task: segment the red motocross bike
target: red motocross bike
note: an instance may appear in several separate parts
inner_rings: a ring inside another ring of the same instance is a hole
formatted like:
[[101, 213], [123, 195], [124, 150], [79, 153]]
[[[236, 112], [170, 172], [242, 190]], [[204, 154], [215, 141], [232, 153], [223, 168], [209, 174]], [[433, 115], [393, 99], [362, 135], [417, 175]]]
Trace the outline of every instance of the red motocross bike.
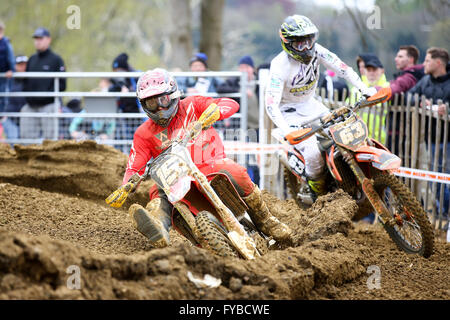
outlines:
[[274, 136], [281, 142], [289, 145], [286, 151], [282, 151], [278, 153], [280, 161], [285, 167], [285, 177], [288, 190], [299, 206], [304, 207], [312, 204], [315, 200], [306, 180], [304, 157], [291, 145], [298, 143], [316, 135], [320, 149], [324, 155], [327, 166], [327, 181], [328, 191], [332, 192], [340, 188], [349, 194], [357, 202], [359, 209], [356, 215], [360, 218], [365, 216], [372, 212], [376, 212], [379, 220], [391, 238], [400, 249], [408, 253], [417, 254], [427, 257], [432, 256], [434, 244], [434, 233], [424, 209], [411, 191], [393, 174], [393, 170], [400, 167], [401, 159], [392, 153], [381, 143], [368, 137], [368, 130], [366, 124], [355, 112], [359, 109], [387, 101], [391, 95], [391, 88], [384, 88], [371, 97], [360, 100], [353, 107], [343, 106], [324, 117], [312, 120], [320, 123], [295, 131], [284, 137], [275, 132]]
[[[137, 187], [144, 180], [151, 179], [163, 190], [174, 207], [172, 214], [172, 225], [177, 231], [194, 245], [204, 248], [219, 256], [225, 257], [229, 256], [247, 259], [254, 259], [267, 252], [270, 241], [256, 226], [247, 212], [248, 207], [237, 191], [227, 175], [220, 173], [211, 174], [207, 176], [200, 171], [195, 164], [188, 146], [201, 135], [202, 130], [210, 126], [217, 120], [218, 108], [216, 104], [212, 104], [202, 115], [199, 120], [192, 123], [169, 142], [165, 150], [146, 164], [144, 173], [140, 176], [137, 172], [127, 182], [133, 181]], [[134, 191], [130, 189], [124, 191], [120, 187], [105, 200], [109, 205], [117, 199], [125, 200], [129, 193]]]

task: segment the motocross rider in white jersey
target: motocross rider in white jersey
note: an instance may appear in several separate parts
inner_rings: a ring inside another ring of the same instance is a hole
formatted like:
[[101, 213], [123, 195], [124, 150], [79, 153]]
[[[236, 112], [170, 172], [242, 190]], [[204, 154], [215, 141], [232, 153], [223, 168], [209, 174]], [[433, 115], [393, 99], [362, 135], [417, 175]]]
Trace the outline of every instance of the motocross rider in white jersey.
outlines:
[[[328, 113], [329, 109], [313, 97], [318, 83], [320, 63], [359, 89], [363, 95], [368, 96], [375, 94], [377, 89], [367, 87], [353, 70], [339, 59], [336, 55], [316, 42], [319, 31], [309, 18], [299, 15], [294, 15], [286, 18], [281, 26], [279, 33], [283, 50], [271, 61], [270, 72], [270, 78], [265, 95], [266, 110], [269, 116], [276, 126], [282, 130], [284, 136], [291, 132], [299, 129], [298, 125]], [[305, 158], [305, 169], [309, 186], [314, 193], [318, 196], [325, 193], [325, 176], [323, 172], [324, 162], [315, 137], [314, 136], [294, 146]], [[291, 164], [294, 168], [296, 164]]]

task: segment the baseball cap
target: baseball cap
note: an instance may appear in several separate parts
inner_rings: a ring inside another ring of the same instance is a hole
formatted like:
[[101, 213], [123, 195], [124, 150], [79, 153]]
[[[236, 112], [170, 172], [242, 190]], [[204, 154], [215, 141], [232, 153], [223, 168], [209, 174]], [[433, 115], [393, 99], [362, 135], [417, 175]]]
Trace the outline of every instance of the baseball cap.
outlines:
[[28, 61], [28, 57], [24, 55], [18, 55], [17, 57], [16, 55], [15, 62], [16, 64], [23, 63]]
[[50, 33], [47, 28], [40, 27], [36, 29], [32, 37], [35, 38], [50, 37]]
[[379, 68], [383, 68], [383, 66], [381, 62], [378, 57], [374, 56], [371, 57], [365, 61], [365, 67], [371, 66], [372, 67]]

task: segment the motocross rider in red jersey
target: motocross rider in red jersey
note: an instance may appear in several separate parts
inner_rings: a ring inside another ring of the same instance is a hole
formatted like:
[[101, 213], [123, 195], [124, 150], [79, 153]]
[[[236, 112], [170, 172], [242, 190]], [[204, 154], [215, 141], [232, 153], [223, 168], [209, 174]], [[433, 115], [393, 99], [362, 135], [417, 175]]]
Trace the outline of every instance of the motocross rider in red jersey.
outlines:
[[[137, 187], [128, 180], [136, 173], [142, 174], [146, 163], [152, 158], [157, 157], [166, 147], [167, 143], [200, 117], [203, 112], [212, 104], [217, 104], [220, 115], [219, 120], [227, 118], [239, 110], [239, 105], [234, 100], [227, 98], [214, 99], [210, 97], [196, 96], [190, 96], [181, 100], [176, 80], [164, 69], [157, 68], [148, 71], [139, 78], [137, 85], [137, 96], [146, 114], [150, 118], [137, 129], [134, 135], [133, 142], [121, 188], [133, 188]], [[289, 239], [291, 235], [291, 230], [270, 213], [261, 195], [260, 189], [251, 181], [246, 169], [225, 156], [223, 143], [215, 129], [210, 127], [202, 131], [201, 135], [189, 146], [192, 158], [199, 170], [206, 175], [213, 173], [220, 172], [227, 175], [240, 195], [249, 207], [249, 215], [261, 231], [277, 240], [281, 241]], [[170, 245], [169, 230], [171, 223], [171, 215], [173, 208], [165, 193], [155, 183], [149, 191], [150, 201], [145, 208], [137, 204], [130, 206], [129, 213], [137, 230], [149, 239], [155, 247], [164, 247]], [[126, 199], [115, 199], [110, 205], [114, 207], [120, 207]]]

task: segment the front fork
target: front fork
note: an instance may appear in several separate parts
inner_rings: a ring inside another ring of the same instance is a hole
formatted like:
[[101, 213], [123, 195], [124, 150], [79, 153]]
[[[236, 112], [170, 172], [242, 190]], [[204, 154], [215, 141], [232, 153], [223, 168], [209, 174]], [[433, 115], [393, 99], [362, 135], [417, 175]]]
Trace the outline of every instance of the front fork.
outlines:
[[396, 222], [391, 216], [388, 210], [384, 204], [382, 200], [374, 188], [374, 184], [372, 179], [367, 178], [365, 174], [359, 166], [354, 157], [350, 152], [343, 148], [338, 146], [339, 150], [355, 175], [362, 187], [362, 190], [377, 213], [383, 225], [393, 226]]
[[256, 247], [254, 240], [248, 234], [231, 211], [222, 201], [211, 186], [205, 175], [195, 167], [192, 170], [192, 176], [196, 179], [204, 193], [213, 204], [217, 211], [228, 232], [228, 236], [230, 240], [244, 257], [249, 260], [254, 259], [260, 255]]

